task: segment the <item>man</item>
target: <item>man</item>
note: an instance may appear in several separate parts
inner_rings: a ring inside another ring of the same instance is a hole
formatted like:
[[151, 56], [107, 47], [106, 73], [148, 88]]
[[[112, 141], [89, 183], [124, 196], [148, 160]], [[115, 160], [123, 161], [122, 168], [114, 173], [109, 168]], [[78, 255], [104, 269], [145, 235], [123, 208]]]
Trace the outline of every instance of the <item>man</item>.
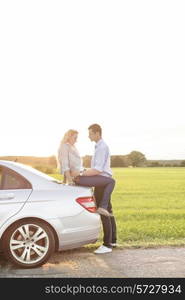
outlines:
[[93, 252], [100, 254], [112, 252], [112, 247], [116, 246], [116, 223], [112, 211], [111, 198], [111, 194], [113, 190], [115, 185], [115, 181], [112, 177], [112, 172], [110, 166], [110, 153], [108, 147], [102, 138], [102, 130], [99, 124], [93, 124], [88, 128], [89, 132], [89, 136], [90, 140], [96, 143], [95, 147], [95, 151], [91, 161], [91, 168], [84, 171], [80, 172], [80, 176], [77, 176], [74, 180], [77, 185], [86, 186], [91, 186], [95, 187], [94, 192], [95, 197], [98, 209], [97, 208], [97, 213], [101, 214], [101, 219], [103, 227], [103, 234], [104, 232], [103, 240], [103, 244]]

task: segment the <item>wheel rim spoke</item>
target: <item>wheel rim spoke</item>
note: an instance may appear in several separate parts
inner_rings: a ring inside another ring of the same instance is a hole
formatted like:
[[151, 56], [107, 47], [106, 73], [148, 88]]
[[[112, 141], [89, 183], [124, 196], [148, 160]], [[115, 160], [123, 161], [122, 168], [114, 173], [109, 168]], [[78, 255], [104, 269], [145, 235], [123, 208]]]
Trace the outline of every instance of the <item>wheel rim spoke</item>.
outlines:
[[26, 233], [27, 238], [30, 238], [29, 225], [25, 225], [24, 228], [24, 229]]
[[27, 249], [27, 254], [26, 261], [29, 262], [30, 260], [30, 255], [31, 249], [29, 249], [31, 248]]
[[43, 231], [44, 230], [39, 227], [32, 237], [31, 238], [35, 240]]
[[27, 251], [28, 252], [26, 248], [23, 250], [22, 256], [21, 254], [20, 258], [23, 260], [21, 261], [25, 261], [27, 255]]
[[28, 238], [30, 238], [29, 229], [29, 225], [25, 225], [19, 228], [18, 229], [18, 230], [22, 236], [25, 240]]
[[47, 236], [45, 232], [44, 232], [36, 238], [34, 240], [35, 242], [46, 237]]
[[35, 244], [33, 248], [33, 249], [39, 256], [43, 255], [43, 252], [44, 254], [47, 250], [47, 247], [45, 247]]
[[11, 240], [11, 249], [14, 250], [24, 247], [25, 247], [24, 244], [24, 242], [23, 241], [15, 240]]

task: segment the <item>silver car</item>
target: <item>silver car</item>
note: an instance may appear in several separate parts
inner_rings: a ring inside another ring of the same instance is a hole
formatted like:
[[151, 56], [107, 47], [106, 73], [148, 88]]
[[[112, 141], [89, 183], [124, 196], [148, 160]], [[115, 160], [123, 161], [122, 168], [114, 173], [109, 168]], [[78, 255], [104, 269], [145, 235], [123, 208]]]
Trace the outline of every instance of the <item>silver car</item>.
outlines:
[[0, 245], [4, 254], [10, 261], [19, 266], [29, 268], [37, 267], [47, 262], [54, 251], [76, 248], [86, 244], [97, 242], [100, 230], [100, 218], [96, 211], [96, 206], [91, 188], [66, 185], [43, 173], [31, 167], [15, 162], [0, 160]]

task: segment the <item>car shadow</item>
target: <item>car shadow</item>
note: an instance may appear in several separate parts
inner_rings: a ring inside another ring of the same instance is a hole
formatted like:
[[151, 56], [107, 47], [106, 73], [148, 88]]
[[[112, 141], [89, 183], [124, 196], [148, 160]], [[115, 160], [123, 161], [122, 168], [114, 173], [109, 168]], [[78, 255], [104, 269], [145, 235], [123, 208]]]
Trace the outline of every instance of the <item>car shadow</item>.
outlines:
[[68, 268], [73, 268], [75, 264], [73, 263], [72, 262], [73, 258], [83, 255], [85, 260], [85, 258], [87, 254], [93, 252], [96, 247], [97, 249], [97, 245], [94, 245], [89, 247], [89, 246], [72, 249], [68, 250], [58, 251], [54, 253], [53, 254], [48, 261], [48, 262], [41, 266], [36, 268], [29, 268], [31, 269], [22, 268], [13, 264], [9, 261], [8, 261], [1, 251], [0, 256], [0, 277], [18, 277], [18, 275], [25, 275], [36, 274], [44, 275], [45, 274], [45, 270], [50, 269], [57, 269], [59, 265], [60, 266], [65, 268], [70, 267]]

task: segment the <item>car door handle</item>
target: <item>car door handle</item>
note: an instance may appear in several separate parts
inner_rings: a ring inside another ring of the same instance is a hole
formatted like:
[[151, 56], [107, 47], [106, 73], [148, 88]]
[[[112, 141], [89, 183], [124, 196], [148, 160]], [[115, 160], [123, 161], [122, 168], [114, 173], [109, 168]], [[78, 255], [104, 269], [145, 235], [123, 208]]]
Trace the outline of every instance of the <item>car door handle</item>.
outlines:
[[0, 200], [12, 199], [16, 197], [15, 196], [14, 193], [8, 193], [6, 194], [0, 194]]

